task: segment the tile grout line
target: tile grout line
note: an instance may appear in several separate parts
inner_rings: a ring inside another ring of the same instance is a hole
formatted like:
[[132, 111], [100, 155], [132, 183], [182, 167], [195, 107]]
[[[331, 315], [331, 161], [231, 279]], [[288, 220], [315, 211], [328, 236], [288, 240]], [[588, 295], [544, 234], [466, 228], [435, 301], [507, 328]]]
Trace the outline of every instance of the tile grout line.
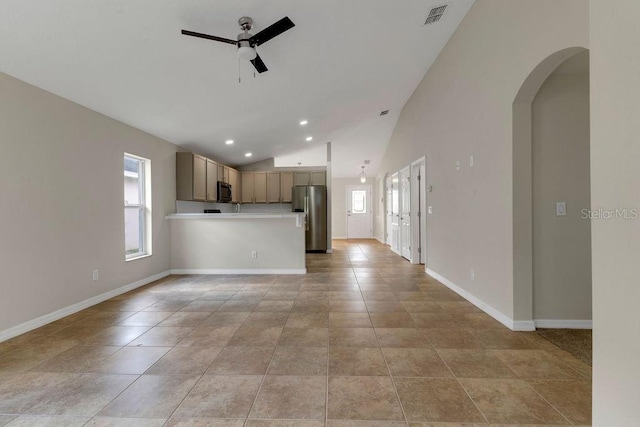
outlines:
[[[376, 340], [377, 344], [378, 342], [378, 347], [383, 357], [393, 388], [404, 419], [405, 425], [409, 427], [409, 421], [405, 410], [401, 400], [397, 389], [397, 385], [391, 371], [388, 363], [387, 358], [380, 344], [377, 332], [375, 326], [373, 329]], [[373, 321], [372, 326], [373, 328]]]
[[488, 425], [491, 425], [487, 417], [466, 389], [462, 384], [449, 365], [440, 354], [439, 350], [434, 348], [436, 353], [440, 359], [445, 365], [449, 370], [452, 376], [455, 380], [458, 385], [463, 391], [473, 404]]

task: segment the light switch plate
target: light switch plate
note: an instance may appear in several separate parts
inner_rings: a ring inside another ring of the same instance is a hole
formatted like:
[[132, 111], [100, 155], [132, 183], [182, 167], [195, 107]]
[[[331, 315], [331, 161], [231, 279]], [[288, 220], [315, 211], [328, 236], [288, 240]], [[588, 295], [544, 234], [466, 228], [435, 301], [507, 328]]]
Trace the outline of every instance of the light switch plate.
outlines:
[[433, 212], [432, 206], [428, 206], [428, 214], [432, 214]]
[[469, 166], [472, 167], [474, 166], [474, 156], [472, 155], [470, 155], [469, 160]]
[[557, 202], [556, 205], [556, 216], [566, 216], [566, 202]]
[[460, 161], [457, 161], [456, 164], [456, 170], [460, 170], [461, 164], [460, 166]]

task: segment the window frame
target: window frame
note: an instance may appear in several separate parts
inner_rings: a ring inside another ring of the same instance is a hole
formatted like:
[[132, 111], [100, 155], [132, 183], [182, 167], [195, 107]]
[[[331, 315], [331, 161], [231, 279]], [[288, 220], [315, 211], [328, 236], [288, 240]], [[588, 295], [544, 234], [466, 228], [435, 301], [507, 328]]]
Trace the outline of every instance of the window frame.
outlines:
[[[139, 170], [137, 182], [139, 198], [138, 203], [129, 203], [126, 199], [126, 179], [128, 171], [123, 167], [123, 186], [124, 216], [123, 226], [124, 248], [125, 262], [147, 257], [152, 255], [151, 228], [151, 161], [146, 158], [125, 152], [123, 158], [125, 164], [127, 159], [139, 162]], [[127, 230], [126, 223], [127, 213], [133, 210], [137, 211], [139, 220], [138, 233], [138, 246], [140, 250], [136, 252], [127, 253]]]

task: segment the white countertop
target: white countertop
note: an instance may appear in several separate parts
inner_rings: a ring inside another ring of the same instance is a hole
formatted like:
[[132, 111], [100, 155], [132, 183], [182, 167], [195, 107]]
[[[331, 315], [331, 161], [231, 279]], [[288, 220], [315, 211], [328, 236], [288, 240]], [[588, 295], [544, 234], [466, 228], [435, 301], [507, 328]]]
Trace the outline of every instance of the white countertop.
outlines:
[[278, 219], [289, 218], [296, 219], [297, 225], [299, 228], [304, 220], [304, 213], [285, 212], [283, 213], [206, 213], [188, 213], [172, 214], [166, 215], [165, 219], [177, 220], [175, 219], [184, 220], [202, 220], [200, 219], [213, 220], [246, 219]]

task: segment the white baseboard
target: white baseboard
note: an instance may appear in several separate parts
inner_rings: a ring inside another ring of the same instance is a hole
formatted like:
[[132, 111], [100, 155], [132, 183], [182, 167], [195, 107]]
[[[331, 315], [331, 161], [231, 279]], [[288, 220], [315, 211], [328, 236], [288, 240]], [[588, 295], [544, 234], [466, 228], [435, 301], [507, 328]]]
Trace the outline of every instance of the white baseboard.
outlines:
[[332, 240], [346, 240], [349, 239], [345, 236], [332, 236]]
[[553, 319], [535, 319], [534, 321], [536, 328], [563, 329], [593, 329], [593, 320], [575, 320]]
[[376, 236], [374, 236], [375, 240], [376, 240], [382, 244], [386, 245], [386, 242], [382, 240]]
[[426, 272], [433, 277], [458, 294], [504, 325], [514, 331], [532, 331], [536, 329], [533, 321], [515, 321], [468, 292], [439, 274], [427, 268]]
[[15, 326], [0, 332], [0, 342], [4, 341], [30, 331], [97, 304], [145, 285], [168, 276], [172, 272], [167, 271], [142, 279], [107, 292], [55, 311], [37, 318]]
[[301, 269], [172, 269], [170, 274], [183, 275], [187, 274], [210, 275], [248, 275], [269, 274], [292, 275], [306, 274], [307, 268]]

